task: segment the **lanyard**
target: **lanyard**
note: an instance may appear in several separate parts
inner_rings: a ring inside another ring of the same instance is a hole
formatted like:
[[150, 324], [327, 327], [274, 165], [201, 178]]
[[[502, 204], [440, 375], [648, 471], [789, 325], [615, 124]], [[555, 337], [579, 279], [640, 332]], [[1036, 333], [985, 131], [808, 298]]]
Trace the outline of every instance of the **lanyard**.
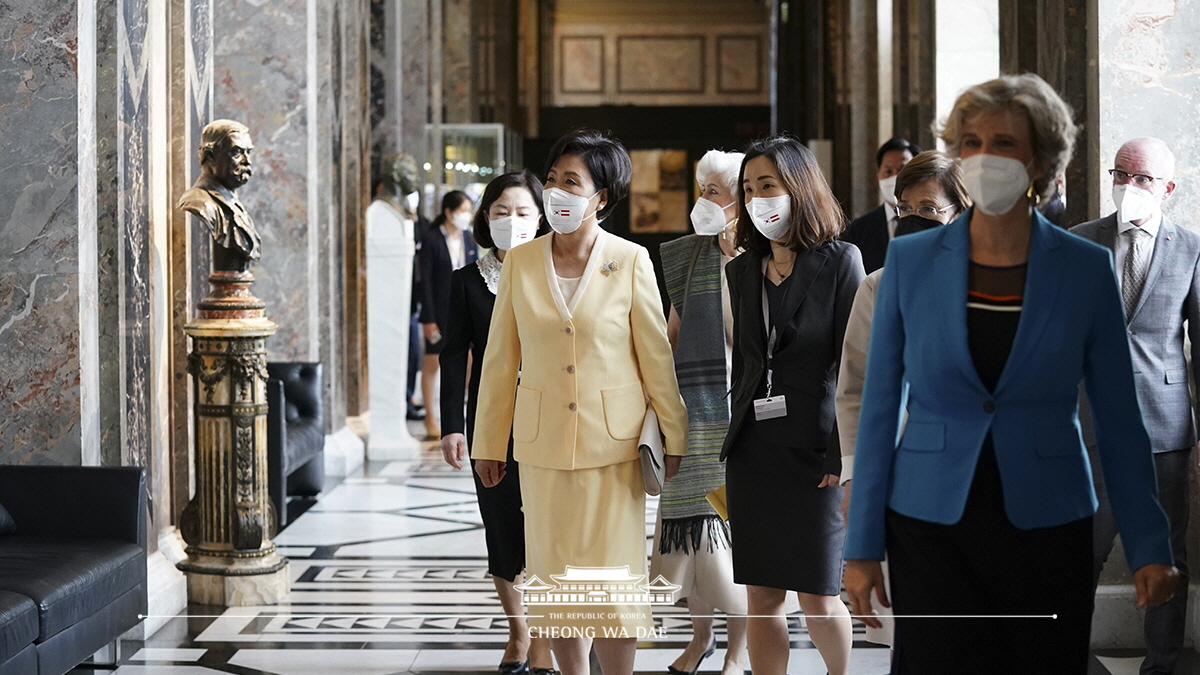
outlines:
[[766, 397], [770, 399], [771, 395], [773, 382], [773, 372], [772, 363], [773, 355], [777, 342], [777, 332], [775, 326], [772, 325], [770, 320], [769, 303], [765, 284], [769, 283], [766, 279], [764, 274], [762, 293], [762, 306], [764, 325], [769, 335], [766, 350], [766, 365], [767, 387]]

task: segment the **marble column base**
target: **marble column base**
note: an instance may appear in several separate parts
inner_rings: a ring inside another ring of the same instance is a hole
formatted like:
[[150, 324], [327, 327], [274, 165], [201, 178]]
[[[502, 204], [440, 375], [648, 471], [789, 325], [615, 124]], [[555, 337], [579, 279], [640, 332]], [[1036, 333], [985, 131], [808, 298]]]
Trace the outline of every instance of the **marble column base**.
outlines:
[[366, 454], [365, 443], [346, 425], [341, 429], [325, 437], [324, 454], [325, 472], [327, 476], [345, 476], [358, 469], [363, 465]]
[[186, 576], [176, 568], [176, 563], [186, 558], [181, 541], [175, 528], [171, 528], [158, 536], [158, 550], [148, 557], [147, 589], [148, 595], [148, 608], [146, 618], [134, 630], [141, 631], [138, 639], [147, 640], [173, 617], [186, 608], [188, 602]]
[[264, 574], [242, 575], [226, 575], [186, 571], [188, 601], [192, 603], [224, 606], [228, 607], [274, 605], [282, 603], [290, 591], [290, 567], [285, 558], [284, 565], [277, 570]]

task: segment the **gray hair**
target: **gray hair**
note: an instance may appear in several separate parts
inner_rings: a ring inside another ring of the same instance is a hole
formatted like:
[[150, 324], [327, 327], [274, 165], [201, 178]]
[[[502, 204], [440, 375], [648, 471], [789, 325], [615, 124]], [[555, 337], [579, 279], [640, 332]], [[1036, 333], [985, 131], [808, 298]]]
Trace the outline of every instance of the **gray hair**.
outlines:
[[727, 152], [713, 149], [706, 152], [697, 165], [695, 178], [698, 185], [704, 185], [709, 175], [714, 173], [718, 175], [719, 181], [736, 196], [737, 192], [740, 171], [744, 155], [740, 152]]
[[1038, 75], [1027, 73], [1020, 75], [1007, 75], [970, 87], [960, 94], [948, 116], [935, 131], [946, 144], [947, 153], [953, 157], [960, 157], [963, 128], [969, 119], [982, 112], [1008, 109], [1023, 113], [1029, 123], [1031, 143], [1035, 161], [1044, 170], [1044, 174], [1034, 182], [1033, 186], [1037, 194], [1047, 199], [1053, 195], [1055, 177], [1064, 172], [1071, 159], [1079, 128], [1074, 124], [1072, 111], [1053, 88]]

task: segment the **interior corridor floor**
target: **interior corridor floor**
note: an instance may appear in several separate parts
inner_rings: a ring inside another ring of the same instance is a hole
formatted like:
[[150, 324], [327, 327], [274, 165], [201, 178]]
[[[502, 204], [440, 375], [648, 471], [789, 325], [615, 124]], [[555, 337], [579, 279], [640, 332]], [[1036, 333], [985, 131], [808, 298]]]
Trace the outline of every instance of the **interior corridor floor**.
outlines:
[[[116, 675], [326, 675], [348, 673], [359, 675], [496, 673], [508, 630], [487, 570], [484, 537], [470, 475], [447, 466], [432, 443], [413, 460], [372, 463], [328, 489], [316, 504], [276, 537], [282, 552], [290, 558], [293, 585], [287, 605], [227, 608], [194, 605], [156, 632]], [[640, 642], [636, 662], [637, 673], [664, 673], [691, 636], [686, 607], [655, 607], [655, 614], [667, 636]], [[823, 674], [825, 669], [798, 616], [789, 617], [793, 643], [789, 672], [795, 675]], [[888, 651], [865, 641], [862, 625], [856, 625], [851, 675], [881, 675], [888, 672]], [[1135, 674], [1140, 660], [1131, 655], [1093, 660], [1092, 674]], [[724, 622], [716, 620], [718, 651], [704, 662], [700, 672], [719, 672], [725, 652]], [[656, 503], [652, 498], [647, 509], [647, 531], [652, 533]]]

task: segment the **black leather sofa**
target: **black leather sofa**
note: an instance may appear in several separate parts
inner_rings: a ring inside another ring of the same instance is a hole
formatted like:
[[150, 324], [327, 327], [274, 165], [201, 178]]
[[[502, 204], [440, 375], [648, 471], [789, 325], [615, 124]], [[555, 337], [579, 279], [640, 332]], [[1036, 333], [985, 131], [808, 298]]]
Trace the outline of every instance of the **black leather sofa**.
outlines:
[[56, 467], [0, 465], [0, 503], [11, 516], [16, 532], [0, 536], [0, 675], [62, 675], [137, 625], [147, 609], [146, 506], [144, 471], [138, 468]]
[[269, 378], [267, 383], [268, 417], [268, 490], [277, 515], [278, 530], [288, 524], [288, 497], [314, 497], [322, 491], [325, 477], [324, 466], [324, 430], [322, 365], [318, 363], [290, 362], [277, 362], [267, 364]]

